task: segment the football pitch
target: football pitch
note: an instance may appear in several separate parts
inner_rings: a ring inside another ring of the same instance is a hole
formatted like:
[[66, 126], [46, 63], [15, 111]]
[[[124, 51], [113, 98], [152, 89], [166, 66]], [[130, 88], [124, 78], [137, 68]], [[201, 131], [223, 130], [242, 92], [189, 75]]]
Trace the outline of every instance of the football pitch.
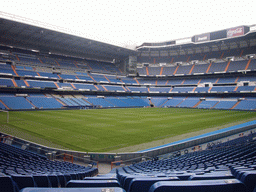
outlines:
[[[256, 120], [256, 112], [240, 111], [218, 110], [189, 109], [181, 108], [130, 108], [128, 109], [104, 109], [82, 110], [36, 111], [13, 111], [9, 112], [10, 119], [8, 125], [6, 122], [6, 113], [0, 113], [0, 126], [7, 126], [11, 129], [14, 128], [29, 135], [46, 140], [72, 150], [88, 152], [107, 152], [122, 148], [150, 142], [183, 134], [220, 126], [225, 127], [226, 124], [237, 123], [244, 121]], [[13, 136], [22, 137], [20, 134]]]

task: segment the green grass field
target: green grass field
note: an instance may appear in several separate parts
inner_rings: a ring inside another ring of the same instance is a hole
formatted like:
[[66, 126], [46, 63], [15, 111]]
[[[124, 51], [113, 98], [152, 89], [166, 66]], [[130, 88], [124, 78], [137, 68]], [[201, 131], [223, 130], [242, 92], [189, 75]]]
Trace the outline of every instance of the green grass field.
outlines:
[[[132, 108], [130, 109], [122, 109], [78, 110], [42, 111], [10, 112], [10, 121], [8, 125], [10, 128], [14, 128], [26, 133], [52, 142], [67, 148], [74, 150], [89, 152], [106, 152], [116, 149], [153, 141], [186, 133], [219, 126], [223, 126], [229, 123], [256, 119], [256, 112], [239, 111], [217, 110], [188, 109], [176, 108]], [[0, 126], [7, 126], [5, 118], [6, 114], [0, 112]], [[20, 137], [20, 135], [14, 135]]]

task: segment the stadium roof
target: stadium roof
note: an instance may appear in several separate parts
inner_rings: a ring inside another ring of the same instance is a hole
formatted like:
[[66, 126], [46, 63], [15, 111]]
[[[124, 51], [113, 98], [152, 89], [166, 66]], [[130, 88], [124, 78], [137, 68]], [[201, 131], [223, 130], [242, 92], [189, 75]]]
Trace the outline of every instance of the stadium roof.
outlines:
[[64, 55], [74, 56], [84, 58], [103, 60], [112, 61], [113, 59], [117, 59], [121, 60], [126, 58], [130, 55], [135, 55], [138, 53], [136, 51], [96, 41], [69, 34], [56, 31], [23, 23], [11, 20], [0, 18], [0, 45], [11, 46], [31, 50], [37, 50], [44, 53], [49, 53]]
[[218, 31], [210, 32], [192, 36], [186, 38], [163, 42], [153, 43], [144, 43], [136, 48], [139, 52], [138, 55], [140, 56], [142, 52], [147, 53], [157, 51], [164, 51], [187, 52], [190, 50], [196, 51], [196, 49], [203, 49], [207, 47], [208, 50], [213, 50], [215, 49], [222, 50], [234, 48], [249, 47], [256, 44], [256, 25], [249, 26], [239, 26]]

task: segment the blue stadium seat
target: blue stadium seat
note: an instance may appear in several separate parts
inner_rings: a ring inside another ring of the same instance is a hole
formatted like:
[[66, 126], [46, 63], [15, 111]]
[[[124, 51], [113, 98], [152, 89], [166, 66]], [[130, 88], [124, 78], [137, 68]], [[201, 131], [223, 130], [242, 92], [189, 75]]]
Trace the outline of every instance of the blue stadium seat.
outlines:
[[141, 178], [150, 179], [153, 177], [149, 176], [135, 175], [127, 175], [129, 176], [125, 176], [120, 180], [120, 184], [122, 184], [122, 187], [127, 191], [128, 191], [131, 181], [136, 178]]
[[52, 174], [48, 174], [48, 178], [53, 188], [54, 187], [60, 187], [61, 185], [60, 184], [59, 177], [58, 179], [57, 175]]
[[179, 181], [179, 178], [177, 177], [159, 177], [151, 178], [147, 178], [143, 177], [145, 178], [136, 178], [132, 179], [129, 185], [129, 187], [128, 189], [124, 189], [128, 192], [135, 192], [148, 191], [153, 184], [160, 181]]
[[217, 105], [218, 101], [214, 101], [204, 100], [206, 101], [202, 101], [197, 107], [198, 108], [203, 108], [207, 109], [212, 108], [216, 103]]
[[51, 161], [47, 160], [46, 157], [36, 154], [32, 152], [23, 150], [14, 146], [5, 144], [0, 142], [0, 172], [3, 172], [4, 174], [0, 174], [0, 176], [6, 176], [11, 178], [17, 185], [19, 189], [26, 187], [36, 187], [34, 186], [43, 187], [65, 187], [67, 182], [72, 179], [82, 179], [86, 176], [95, 176], [98, 172], [98, 168], [93, 168], [85, 167], [67, 162]]
[[0, 192], [17, 192], [19, 190], [17, 186], [13, 181], [11, 177], [6, 175], [2, 173], [0, 173]]
[[209, 64], [200, 64], [199, 66], [197, 63], [193, 69], [192, 74], [197, 73], [206, 73], [207, 70], [209, 66]]
[[229, 109], [233, 107], [237, 102], [238, 101], [221, 101], [213, 108], [218, 109]]
[[252, 192], [253, 190], [256, 186], [256, 170], [252, 170], [254, 171], [244, 171], [240, 180], [246, 185], [247, 191], [248, 192]]
[[229, 173], [223, 174], [219, 174], [217, 171], [216, 173], [212, 173], [201, 175], [194, 175], [190, 176], [189, 180], [209, 180], [224, 179], [232, 179], [236, 178], [231, 174]]
[[167, 102], [167, 98], [163, 97], [165, 98], [157, 97], [153, 97], [152, 96], [151, 101], [155, 106], [159, 107], [163, 105], [163, 104]]
[[219, 72], [224, 72], [227, 65], [227, 62], [223, 62], [221, 63], [212, 63], [212, 64], [208, 72], [210, 73]]
[[11, 109], [31, 109], [34, 107], [23, 97], [8, 97], [4, 96], [6, 97], [0, 97], [1, 100]]
[[39, 187], [52, 187], [52, 185], [47, 175], [33, 175], [34, 180], [38, 188]]
[[20, 190], [26, 187], [37, 187], [37, 186], [34, 180], [33, 176], [29, 175], [12, 175], [12, 177], [13, 181], [17, 183], [18, 187]]
[[159, 67], [148, 67], [149, 76], [150, 75], [154, 75], [152, 76], [160, 75], [161, 68]]
[[120, 187], [119, 182], [115, 180], [71, 180], [67, 183], [66, 187], [71, 188], [79, 187], [82, 188], [80, 187], [86, 188], [84, 187], [89, 188], [96, 187], [107, 187], [105, 188], [112, 187]]
[[176, 68], [176, 66], [172, 66], [174, 67], [163, 67], [163, 71], [162, 75], [172, 76]]
[[39, 108], [48, 109], [60, 108], [64, 106], [58, 102], [55, 98], [39, 97], [28, 97], [26, 98], [37, 107]]
[[99, 187], [95, 188], [25, 188], [19, 192], [124, 192], [126, 191], [121, 188], [117, 187]]
[[153, 184], [149, 190], [149, 192], [164, 192], [168, 191], [183, 192], [218, 192], [222, 191], [229, 192], [245, 192], [246, 188], [244, 184], [239, 181], [235, 179], [230, 179], [226, 180], [211, 180], [191, 181], [163, 181]]
[[0, 87], [14, 87], [14, 84], [13, 84], [11, 79], [4, 78], [0, 78]]

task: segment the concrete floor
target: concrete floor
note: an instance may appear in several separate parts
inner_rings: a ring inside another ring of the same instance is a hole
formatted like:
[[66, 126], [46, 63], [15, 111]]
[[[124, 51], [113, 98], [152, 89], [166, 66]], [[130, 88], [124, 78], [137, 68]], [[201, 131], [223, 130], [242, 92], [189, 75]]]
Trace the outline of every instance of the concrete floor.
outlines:
[[111, 164], [109, 163], [98, 163], [98, 167], [99, 175], [103, 175], [109, 173], [111, 170]]

